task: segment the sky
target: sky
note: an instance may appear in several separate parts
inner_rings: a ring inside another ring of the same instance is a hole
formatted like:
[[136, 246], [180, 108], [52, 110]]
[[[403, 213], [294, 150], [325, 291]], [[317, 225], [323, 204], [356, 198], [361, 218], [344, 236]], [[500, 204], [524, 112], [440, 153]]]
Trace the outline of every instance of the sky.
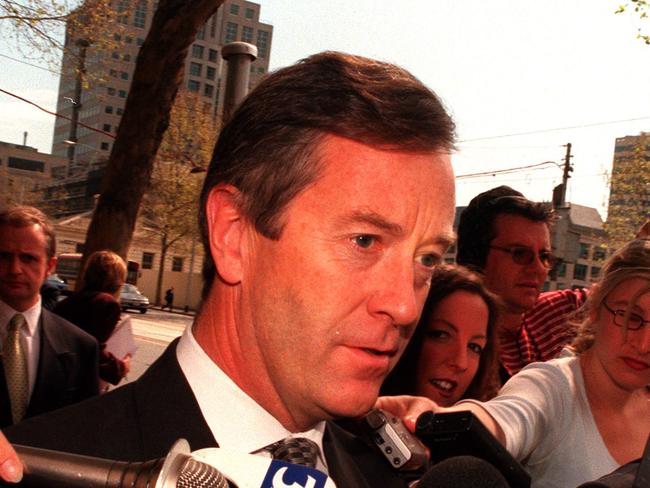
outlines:
[[[392, 62], [406, 68], [437, 93], [457, 123], [458, 145], [451, 159], [457, 176], [457, 205], [466, 205], [475, 194], [501, 184], [509, 185], [535, 200], [551, 200], [553, 187], [561, 182], [567, 142], [571, 144], [573, 170], [567, 190], [567, 201], [596, 208], [604, 219], [609, 195], [607, 176], [611, 169], [615, 138], [650, 130], [650, 46], [635, 38], [639, 27], [650, 32], [650, 20], [641, 21], [632, 13], [614, 14], [622, 0], [411, 0], [392, 1], [380, 0], [257, 0], [261, 7], [261, 20], [274, 26], [270, 69], [286, 66], [304, 57], [325, 50], [338, 50]], [[0, 88], [17, 94], [54, 111], [58, 85], [57, 74], [9, 59], [18, 57], [13, 46], [0, 38]], [[49, 153], [55, 118], [0, 92], [0, 141], [23, 143], [23, 131], [28, 131], [27, 144]], [[534, 165], [539, 167], [498, 175], [491, 172]], [[480, 177], [463, 177], [474, 173], [488, 173]]]

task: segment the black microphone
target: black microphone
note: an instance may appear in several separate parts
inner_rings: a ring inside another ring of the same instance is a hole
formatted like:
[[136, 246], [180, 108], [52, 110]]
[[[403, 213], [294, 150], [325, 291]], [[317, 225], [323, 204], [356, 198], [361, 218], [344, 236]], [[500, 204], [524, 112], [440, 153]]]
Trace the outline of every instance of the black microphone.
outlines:
[[428, 470], [417, 483], [416, 488], [509, 488], [510, 486], [506, 480], [498, 470], [489, 463], [479, 458], [472, 456], [454, 456], [440, 462]]
[[13, 444], [13, 446], [24, 466], [22, 486], [34, 488], [172, 488], [236, 488], [236, 485], [228, 481], [223, 474], [210, 465], [191, 458], [189, 445], [185, 439], [178, 439], [165, 457], [143, 462], [128, 462], [111, 460]]

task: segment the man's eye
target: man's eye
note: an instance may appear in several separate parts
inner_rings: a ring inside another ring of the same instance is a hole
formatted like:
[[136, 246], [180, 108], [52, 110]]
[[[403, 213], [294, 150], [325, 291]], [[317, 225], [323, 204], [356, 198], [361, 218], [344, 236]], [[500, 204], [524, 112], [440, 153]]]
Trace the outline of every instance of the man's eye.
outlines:
[[438, 256], [431, 254], [427, 254], [422, 256], [419, 258], [420, 263], [425, 267], [430, 268], [432, 268], [438, 265], [440, 260]]
[[372, 236], [366, 235], [361, 235], [354, 237], [353, 240], [355, 244], [362, 248], [366, 249], [372, 246], [372, 245], [376, 240], [376, 238]]

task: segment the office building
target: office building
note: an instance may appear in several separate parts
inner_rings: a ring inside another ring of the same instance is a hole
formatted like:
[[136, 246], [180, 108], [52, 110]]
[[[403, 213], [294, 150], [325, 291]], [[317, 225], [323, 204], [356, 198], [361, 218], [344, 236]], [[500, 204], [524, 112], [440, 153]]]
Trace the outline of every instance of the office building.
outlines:
[[[71, 161], [69, 176], [75, 176], [103, 166], [108, 158], [128, 94], [138, 52], [150, 28], [156, 3], [152, 0], [140, 0], [129, 2], [118, 2], [119, 21], [124, 31], [112, 34], [118, 47], [108, 52], [99, 52], [82, 40], [76, 39], [73, 32], [68, 32], [66, 43], [70, 52], [64, 56], [57, 103], [57, 112], [68, 118], [57, 118], [54, 131], [52, 152]], [[253, 87], [268, 70], [273, 32], [273, 27], [260, 21], [260, 5], [243, 0], [226, 0], [199, 32], [187, 55], [183, 85], [185, 89], [200, 96], [204, 102], [204, 108], [218, 118], [222, 106], [225, 86], [225, 64], [220, 55], [222, 46], [233, 41], [245, 41], [257, 46], [258, 56], [251, 66], [250, 83]], [[86, 81], [82, 83], [77, 73], [82, 64], [87, 74]], [[102, 132], [93, 131], [84, 126], [89, 126]]]

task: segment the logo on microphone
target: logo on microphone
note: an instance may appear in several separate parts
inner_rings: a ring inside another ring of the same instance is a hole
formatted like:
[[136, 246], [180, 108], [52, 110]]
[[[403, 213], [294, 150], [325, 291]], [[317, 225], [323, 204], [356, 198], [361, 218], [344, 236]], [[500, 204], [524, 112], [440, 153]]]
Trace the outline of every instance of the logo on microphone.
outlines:
[[325, 488], [328, 476], [323, 472], [300, 465], [292, 464], [280, 461], [273, 460], [260, 487], [261, 488]]

